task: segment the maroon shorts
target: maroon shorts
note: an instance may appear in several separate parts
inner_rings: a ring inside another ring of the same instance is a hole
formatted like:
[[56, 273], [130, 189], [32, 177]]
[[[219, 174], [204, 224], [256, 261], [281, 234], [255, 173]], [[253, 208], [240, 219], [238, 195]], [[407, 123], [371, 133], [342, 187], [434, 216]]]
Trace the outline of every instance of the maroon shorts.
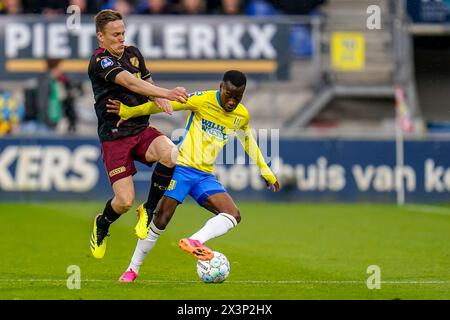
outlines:
[[103, 160], [111, 185], [118, 180], [133, 175], [137, 172], [135, 167], [134, 160], [136, 160], [144, 164], [150, 165], [154, 162], [148, 162], [145, 158], [146, 151], [155, 138], [164, 135], [154, 127], [147, 127], [146, 129], [134, 135], [110, 141], [105, 141], [101, 143], [101, 147]]

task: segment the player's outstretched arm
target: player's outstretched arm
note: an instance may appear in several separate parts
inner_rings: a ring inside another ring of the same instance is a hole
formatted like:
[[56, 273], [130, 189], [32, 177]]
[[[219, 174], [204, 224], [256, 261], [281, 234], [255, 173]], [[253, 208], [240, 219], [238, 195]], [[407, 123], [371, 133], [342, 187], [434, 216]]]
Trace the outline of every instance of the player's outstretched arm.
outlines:
[[263, 157], [255, 139], [248, 125], [242, 128], [238, 131], [237, 136], [239, 140], [243, 146], [246, 152], [253, 161], [257, 164], [260, 169], [262, 176], [268, 189], [272, 189], [274, 192], [278, 192], [281, 188], [280, 183], [278, 182], [276, 177], [266, 163], [264, 157]]
[[[131, 107], [128, 106], [117, 100], [113, 100], [109, 99], [107, 105], [106, 105], [108, 113], [113, 113], [119, 115], [120, 119], [116, 126], [118, 127], [125, 121], [131, 118], [145, 115], [149, 115], [159, 113], [165, 111], [159, 105], [152, 101], [147, 102], [143, 104]], [[173, 101], [169, 101], [174, 111], [190, 110], [195, 111], [196, 109], [195, 105], [192, 105], [189, 100], [187, 103], [181, 103]]]
[[155, 102], [151, 101], [145, 103], [137, 106], [130, 107], [117, 100], [108, 99], [108, 103], [106, 105], [108, 113], [112, 113], [116, 114], [124, 121], [134, 117], [139, 117], [139, 116], [155, 114], [164, 111], [157, 106]]
[[146, 81], [137, 78], [127, 71], [122, 71], [115, 77], [114, 82], [136, 93], [146, 96], [151, 96], [155, 97], [164, 98], [168, 100], [184, 103], [187, 101], [188, 97], [187, 90], [183, 87], [177, 87], [171, 90], [159, 87], [152, 84]]
[[[167, 99], [163, 98], [154, 97], [150, 97], [156, 104], [159, 107], [166, 113], [170, 115], [174, 114], [173, 113], [173, 108]], [[146, 77], [145, 81], [148, 82], [153, 85], [156, 85], [153, 80], [151, 76], [147, 78]]]

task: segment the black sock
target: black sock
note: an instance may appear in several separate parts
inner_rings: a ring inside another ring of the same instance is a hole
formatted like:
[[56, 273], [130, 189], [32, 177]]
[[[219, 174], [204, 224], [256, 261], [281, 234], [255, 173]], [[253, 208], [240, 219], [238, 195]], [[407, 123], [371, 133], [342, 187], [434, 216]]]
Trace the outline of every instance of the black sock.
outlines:
[[97, 222], [97, 226], [101, 229], [106, 230], [108, 230], [110, 225], [120, 217], [121, 215], [116, 213], [112, 207], [111, 205], [112, 199], [111, 199], [107, 201], [107, 202], [102, 215], [98, 218]]
[[149, 213], [153, 213], [156, 208], [157, 204], [164, 194], [172, 178], [173, 173], [175, 168], [169, 168], [165, 166], [160, 163], [157, 163], [153, 172], [151, 184], [147, 202], [144, 205]]

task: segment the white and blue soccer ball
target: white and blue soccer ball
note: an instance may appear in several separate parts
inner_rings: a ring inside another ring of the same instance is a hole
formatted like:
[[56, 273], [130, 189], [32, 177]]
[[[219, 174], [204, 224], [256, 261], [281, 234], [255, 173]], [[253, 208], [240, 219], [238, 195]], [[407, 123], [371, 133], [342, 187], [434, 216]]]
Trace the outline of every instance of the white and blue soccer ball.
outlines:
[[203, 282], [208, 283], [220, 283], [224, 281], [228, 276], [230, 272], [230, 264], [226, 256], [220, 252], [214, 251], [214, 257], [210, 260], [204, 261], [198, 260], [197, 265], [197, 271], [198, 275]]

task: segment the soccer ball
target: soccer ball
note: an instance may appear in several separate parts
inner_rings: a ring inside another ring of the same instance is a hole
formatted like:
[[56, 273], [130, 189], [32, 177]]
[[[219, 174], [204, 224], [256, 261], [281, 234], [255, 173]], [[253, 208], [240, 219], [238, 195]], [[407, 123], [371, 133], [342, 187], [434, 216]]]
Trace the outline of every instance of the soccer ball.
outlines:
[[197, 265], [197, 271], [198, 275], [203, 282], [208, 283], [220, 283], [224, 281], [228, 277], [230, 270], [230, 265], [228, 260], [226, 256], [220, 252], [214, 251], [214, 257], [210, 260], [204, 261], [198, 260]]

